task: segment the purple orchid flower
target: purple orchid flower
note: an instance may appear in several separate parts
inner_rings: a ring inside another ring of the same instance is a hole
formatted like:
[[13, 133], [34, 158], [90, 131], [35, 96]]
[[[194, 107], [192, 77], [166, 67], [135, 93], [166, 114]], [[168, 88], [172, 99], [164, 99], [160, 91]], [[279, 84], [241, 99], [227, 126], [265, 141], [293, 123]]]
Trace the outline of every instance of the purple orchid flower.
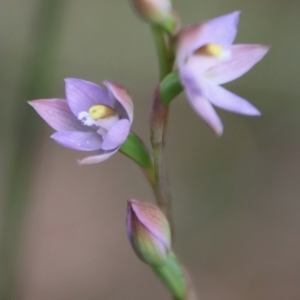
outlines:
[[97, 150], [97, 154], [85, 158], [79, 161], [80, 164], [92, 164], [101, 162], [107, 159], [112, 155], [116, 153], [128, 136], [133, 119], [133, 105], [131, 97], [126, 89], [122, 86], [114, 82], [106, 81], [102, 83], [107, 87], [107, 91], [103, 89], [99, 86], [91, 82], [79, 79], [71, 78], [65, 80], [65, 87], [66, 99], [41, 99], [28, 102], [37, 112], [51, 127], [57, 131], [51, 137], [58, 143], [68, 148], [84, 151], [92, 151]]
[[223, 131], [223, 125], [212, 104], [220, 108], [236, 113], [253, 116], [260, 116], [260, 111], [246, 100], [237, 95], [230, 92], [219, 85], [229, 82], [238, 78], [251, 69], [255, 64], [261, 60], [268, 51], [269, 47], [263, 45], [253, 44], [240, 44], [232, 45], [237, 33], [237, 27], [240, 12], [233, 12], [199, 24], [188, 27], [180, 31], [177, 40], [177, 50], [176, 59], [182, 84], [183, 85], [188, 99], [192, 107], [209, 126], [215, 131], [217, 135], [221, 135]]

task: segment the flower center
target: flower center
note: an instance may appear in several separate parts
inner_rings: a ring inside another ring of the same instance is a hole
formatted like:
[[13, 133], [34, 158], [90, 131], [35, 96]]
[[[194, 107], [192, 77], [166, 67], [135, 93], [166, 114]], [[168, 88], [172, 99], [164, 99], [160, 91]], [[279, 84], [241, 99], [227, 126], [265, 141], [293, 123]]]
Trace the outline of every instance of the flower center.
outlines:
[[208, 44], [201, 47], [195, 51], [195, 54], [204, 55], [208, 56], [219, 57], [223, 56], [224, 52], [223, 48], [220, 45], [212, 43], [210, 44]]
[[89, 114], [92, 119], [95, 120], [106, 118], [111, 116], [115, 115], [115, 111], [110, 107], [105, 105], [93, 105], [89, 110]]
[[114, 109], [108, 106], [104, 105], [95, 105], [91, 107], [90, 107], [89, 111], [83, 111], [78, 114], [78, 118], [84, 125], [89, 126], [93, 126], [93, 125], [99, 128], [97, 132], [102, 135], [106, 134], [109, 129], [119, 120], [119, 118]]

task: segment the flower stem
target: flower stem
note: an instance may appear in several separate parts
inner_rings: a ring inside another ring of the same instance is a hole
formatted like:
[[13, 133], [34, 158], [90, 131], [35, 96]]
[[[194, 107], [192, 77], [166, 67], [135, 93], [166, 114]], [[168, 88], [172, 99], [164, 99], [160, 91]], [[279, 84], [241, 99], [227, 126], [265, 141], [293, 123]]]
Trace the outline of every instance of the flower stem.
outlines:
[[[160, 99], [159, 85], [154, 96], [152, 109], [150, 117], [150, 122], [151, 140], [153, 152], [154, 169], [156, 182], [155, 189], [157, 203], [169, 220], [173, 236], [174, 232], [172, 216], [172, 207], [171, 196], [169, 186], [167, 167], [164, 155], [165, 138], [167, 129], [169, 110], [169, 105], [163, 105]], [[163, 31], [158, 26], [152, 26], [152, 29], [156, 47], [159, 63], [160, 77], [160, 81], [169, 73], [172, 71], [173, 65], [173, 59], [170, 59], [170, 54]]]
[[155, 43], [158, 58], [159, 64], [160, 80], [161, 80], [172, 71], [173, 63], [173, 62], [170, 57], [171, 57], [168, 47], [170, 46], [166, 44], [166, 39], [163, 32], [160, 27], [153, 25], [152, 28], [153, 35]]
[[[155, 92], [150, 119], [151, 142], [153, 151], [153, 158], [155, 178], [155, 192], [158, 206], [162, 209], [169, 221], [172, 235], [172, 243], [174, 243], [174, 227], [172, 215], [172, 201], [169, 186], [168, 174], [165, 157], [165, 146], [169, 112], [169, 103], [171, 99], [164, 105], [160, 98], [160, 83]], [[157, 276], [165, 283], [172, 295], [174, 300], [197, 300], [194, 286], [186, 269], [180, 266], [175, 255], [174, 256], [176, 263], [161, 269], [154, 269]], [[167, 38], [162, 30], [156, 26], [152, 26], [152, 29], [158, 57], [160, 74], [160, 82], [168, 75], [172, 72], [174, 63], [173, 46]], [[175, 92], [171, 95], [175, 97], [182, 90], [181, 85], [176, 84], [175, 87]], [[182, 292], [182, 288], [185, 288], [183, 294]], [[180, 286], [181, 289], [177, 290]]]

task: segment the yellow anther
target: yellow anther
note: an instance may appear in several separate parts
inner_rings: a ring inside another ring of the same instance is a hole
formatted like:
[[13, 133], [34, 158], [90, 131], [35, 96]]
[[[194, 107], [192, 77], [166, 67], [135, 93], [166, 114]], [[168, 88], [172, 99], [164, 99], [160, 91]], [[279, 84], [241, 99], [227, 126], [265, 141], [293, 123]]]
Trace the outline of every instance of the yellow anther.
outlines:
[[197, 54], [211, 56], [218, 57], [222, 56], [224, 52], [222, 47], [220, 45], [211, 43], [213, 44], [208, 44], [198, 49], [195, 53]]
[[105, 105], [93, 105], [89, 110], [89, 114], [93, 120], [96, 120], [106, 118], [115, 115], [115, 111], [110, 107]]

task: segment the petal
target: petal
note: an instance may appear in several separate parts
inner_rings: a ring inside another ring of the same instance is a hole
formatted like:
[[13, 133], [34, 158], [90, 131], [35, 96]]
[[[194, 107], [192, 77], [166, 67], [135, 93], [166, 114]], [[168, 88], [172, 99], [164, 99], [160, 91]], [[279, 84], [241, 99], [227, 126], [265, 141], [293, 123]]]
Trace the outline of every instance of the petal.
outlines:
[[240, 44], [231, 46], [231, 57], [228, 59], [222, 61], [218, 64], [206, 71], [204, 76], [209, 78], [212, 81], [217, 84], [221, 84], [229, 82], [238, 78], [250, 70], [255, 64], [261, 60], [268, 51], [269, 47], [262, 45], [248, 44]]
[[207, 124], [209, 126], [214, 130], [217, 135], [222, 135], [223, 129], [223, 125], [219, 117], [214, 109], [210, 103], [199, 93], [195, 93], [187, 88], [186, 91], [188, 97], [189, 103], [190, 103], [192, 107], [196, 112]]
[[41, 99], [28, 102], [37, 112], [54, 130], [59, 131], [88, 131], [89, 129], [83, 125], [81, 123], [73, 114], [70, 109], [66, 100], [62, 99]]
[[233, 42], [235, 38], [237, 31], [237, 24], [238, 26], [240, 11], [236, 11], [231, 13], [230, 13], [186, 28], [182, 30], [179, 34], [177, 45], [177, 61], [179, 65], [184, 62], [187, 58], [199, 48], [207, 44], [215, 43], [227, 49]]
[[105, 150], [110, 150], [114, 149], [124, 143], [129, 133], [130, 129], [130, 123], [127, 119], [123, 119], [118, 121], [115, 125], [113, 125], [103, 139], [102, 149]]
[[116, 149], [112, 151], [106, 151], [100, 150], [98, 154], [97, 155], [89, 156], [81, 160], [78, 160], [78, 163], [82, 165], [83, 164], [92, 164], [99, 163], [107, 159], [118, 151], [119, 148]]
[[181, 82], [185, 89], [187, 93], [187, 94], [191, 95], [198, 94], [202, 95], [201, 86], [202, 74], [200, 73], [194, 72], [194, 69], [192, 64], [188, 65], [185, 65], [179, 70], [181, 72], [179, 73]]
[[218, 107], [228, 111], [245, 115], [256, 116], [260, 116], [260, 111], [249, 102], [241, 97], [235, 94], [230, 92], [221, 86], [215, 85], [209, 82], [203, 82], [202, 85], [203, 92], [208, 100], [213, 104]]
[[102, 144], [102, 137], [98, 134], [94, 132], [77, 132], [73, 131], [75, 132], [58, 132], [52, 135], [51, 137], [58, 143], [65, 147], [76, 150], [87, 151], [91, 151], [100, 149]]
[[201, 80], [205, 75], [207, 71], [206, 70], [220, 63], [220, 59], [213, 57], [197, 55], [191, 55], [186, 62], [186, 63], [181, 66], [180, 71], [181, 72], [184, 70], [192, 75], [196, 81]]
[[[108, 90], [112, 95], [121, 105], [125, 110], [128, 116], [124, 116], [128, 118], [131, 124], [133, 120], [133, 104], [130, 93], [126, 90], [126, 88], [121, 85], [117, 83], [108, 81], [104, 81], [103, 83], [107, 88]], [[119, 116], [122, 118], [123, 116]]]
[[112, 102], [107, 92], [102, 89], [101, 87], [94, 83], [87, 81], [79, 79], [71, 78], [66, 78], [65, 81], [65, 88], [66, 98], [68, 102], [70, 108], [74, 115], [77, 117], [80, 112], [84, 111], [88, 111], [91, 106], [98, 104], [103, 104], [108, 106], [112, 106]]

